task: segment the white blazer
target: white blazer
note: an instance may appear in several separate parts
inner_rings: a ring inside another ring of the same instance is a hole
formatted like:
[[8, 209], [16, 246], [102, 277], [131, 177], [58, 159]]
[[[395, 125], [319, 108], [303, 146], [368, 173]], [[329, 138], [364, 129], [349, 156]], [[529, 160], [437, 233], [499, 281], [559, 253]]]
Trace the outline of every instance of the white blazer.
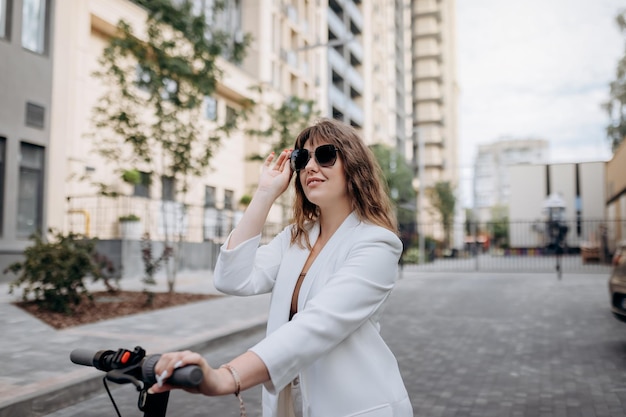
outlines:
[[[298, 300], [298, 313], [289, 321], [290, 305], [296, 282], [309, 255], [310, 250], [290, 244], [291, 228], [287, 227], [267, 245], [259, 246], [260, 234], [230, 250], [222, 246], [214, 274], [214, 285], [222, 292], [234, 295], [253, 295], [272, 292], [266, 338], [250, 349], [260, 357], [267, 367], [271, 379], [263, 386], [263, 417], [285, 417], [289, 415], [283, 389], [299, 376], [305, 417], [411, 417], [413, 411], [394, 356], [380, 336], [379, 317], [398, 276], [398, 261], [403, 246], [396, 235], [387, 229], [361, 222], [353, 212], [328, 241], [311, 266], [302, 284]], [[312, 246], [319, 236], [319, 224], [315, 224], [309, 233]]]

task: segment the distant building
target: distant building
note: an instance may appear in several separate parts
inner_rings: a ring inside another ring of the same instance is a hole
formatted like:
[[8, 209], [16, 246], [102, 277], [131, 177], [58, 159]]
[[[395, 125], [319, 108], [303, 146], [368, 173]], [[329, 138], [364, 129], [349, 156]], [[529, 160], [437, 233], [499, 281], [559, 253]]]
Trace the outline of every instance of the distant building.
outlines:
[[563, 219], [568, 227], [566, 243], [569, 248], [578, 248], [582, 242], [597, 240], [606, 219], [605, 213], [607, 200], [605, 187], [606, 169], [606, 161], [593, 162], [548, 164], [533, 164], [513, 165], [509, 167], [510, 181], [509, 220], [510, 246], [514, 248], [532, 248], [545, 246], [544, 226], [546, 219], [544, 208], [544, 203], [548, 196], [554, 193], [560, 196], [565, 202], [565, 211]]
[[511, 191], [509, 169], [511, 165], [546, 163], [548, 159], [549, 145], [547, 141], [542, 139], [503, 139], [489, 144], [479, 145], [474, 164], [473, 195], [474, 205], [474, 215], [479, 222], [487, 222], [491, 220], [492, 211], [493, 207], [505, 207], [509, 205]]

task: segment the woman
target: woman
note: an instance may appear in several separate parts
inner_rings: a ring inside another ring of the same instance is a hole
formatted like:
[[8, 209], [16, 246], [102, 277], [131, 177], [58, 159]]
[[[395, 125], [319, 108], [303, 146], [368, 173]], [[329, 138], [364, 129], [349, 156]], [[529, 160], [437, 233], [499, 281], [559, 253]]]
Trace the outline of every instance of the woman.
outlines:
[[[265, 159], [257, 190], [244, 215], [223, 246], [214, 273], [214, 284], [221, 292], [237, 295], [250, 295], [272, 292], [266, 338], [243, 354], [217, 369], [212, 369], [198, 353], [179, 352], [164, 354], [154, 370], [165, 378], [177, 367], [192, 364], [199, 364], [204, 372], [204, 380], [198, 391], [206, 395], [236, 394], [258, 384], [263, 384], [263, 417], [307, 416], [312, 417], [356, 416], [413, 416], [412, 408], [395, 359], [379, 334], [379, 318], [397, 277], [397, 267], [402, 245], [396, 234], [395, 218], [381, 178], [380, 169], [370, 151], [351, 127], [332, 119], [323, 119], [297, 136], [294, 151], [285, 150], [276, 158], [273, 152]], [[295, 188], [294, 221], [267, 245], [259, 246], [263, 227], [271, 207], [278, 197], [285, 192], [295, 172]], [[173, 388], [165, 384], [151, 388], [154, 393]]]

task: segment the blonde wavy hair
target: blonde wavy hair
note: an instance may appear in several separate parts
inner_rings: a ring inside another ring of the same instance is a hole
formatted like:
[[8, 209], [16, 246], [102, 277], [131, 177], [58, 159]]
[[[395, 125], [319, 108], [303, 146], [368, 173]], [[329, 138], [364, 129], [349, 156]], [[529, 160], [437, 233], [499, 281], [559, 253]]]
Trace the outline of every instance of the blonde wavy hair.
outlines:
[[[308, 141], [314, 146], [321, 144], [331, 144], [339, 149], [338, 156], [343, 162], [344, 175], [348, 184], [348, 194], [352, 202], [352, 208], [361, 221], [383, 227], [397, 234], [397, 223], [393, 207], [388, 195], [386, 183], [383, 179], [382, 171], [371, 150], [367, 147], [354, 128], [334, 119], [322, 118], [312, 125], [304, 129], [296, 138], [294, 149], [301, 149]], [[307, 199], [299, 179], [299, 171], [295, 180], [295, 195], [293, 209], [293, 227], [291, 233], [291, 242], [310, 247], [308, 232], [309, 226], [319, 218], [319, 208]]]

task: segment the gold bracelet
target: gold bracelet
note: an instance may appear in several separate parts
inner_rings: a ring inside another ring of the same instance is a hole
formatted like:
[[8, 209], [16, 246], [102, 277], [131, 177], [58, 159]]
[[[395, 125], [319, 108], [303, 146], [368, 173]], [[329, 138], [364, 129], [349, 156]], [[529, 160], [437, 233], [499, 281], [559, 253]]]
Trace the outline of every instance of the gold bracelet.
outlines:
[[239, 399], [240, 405], [240, 417], [247, 417], [247, 416], [243, 399], [240, 393], [241, 389], [241, 381], [238, 373], [235, 368], [228, 364], [224, 364], [219, 367], [221, 368], [225, 368], [229, 370], [234, 380], [236, 385], [236, 389], [234, 395]]

